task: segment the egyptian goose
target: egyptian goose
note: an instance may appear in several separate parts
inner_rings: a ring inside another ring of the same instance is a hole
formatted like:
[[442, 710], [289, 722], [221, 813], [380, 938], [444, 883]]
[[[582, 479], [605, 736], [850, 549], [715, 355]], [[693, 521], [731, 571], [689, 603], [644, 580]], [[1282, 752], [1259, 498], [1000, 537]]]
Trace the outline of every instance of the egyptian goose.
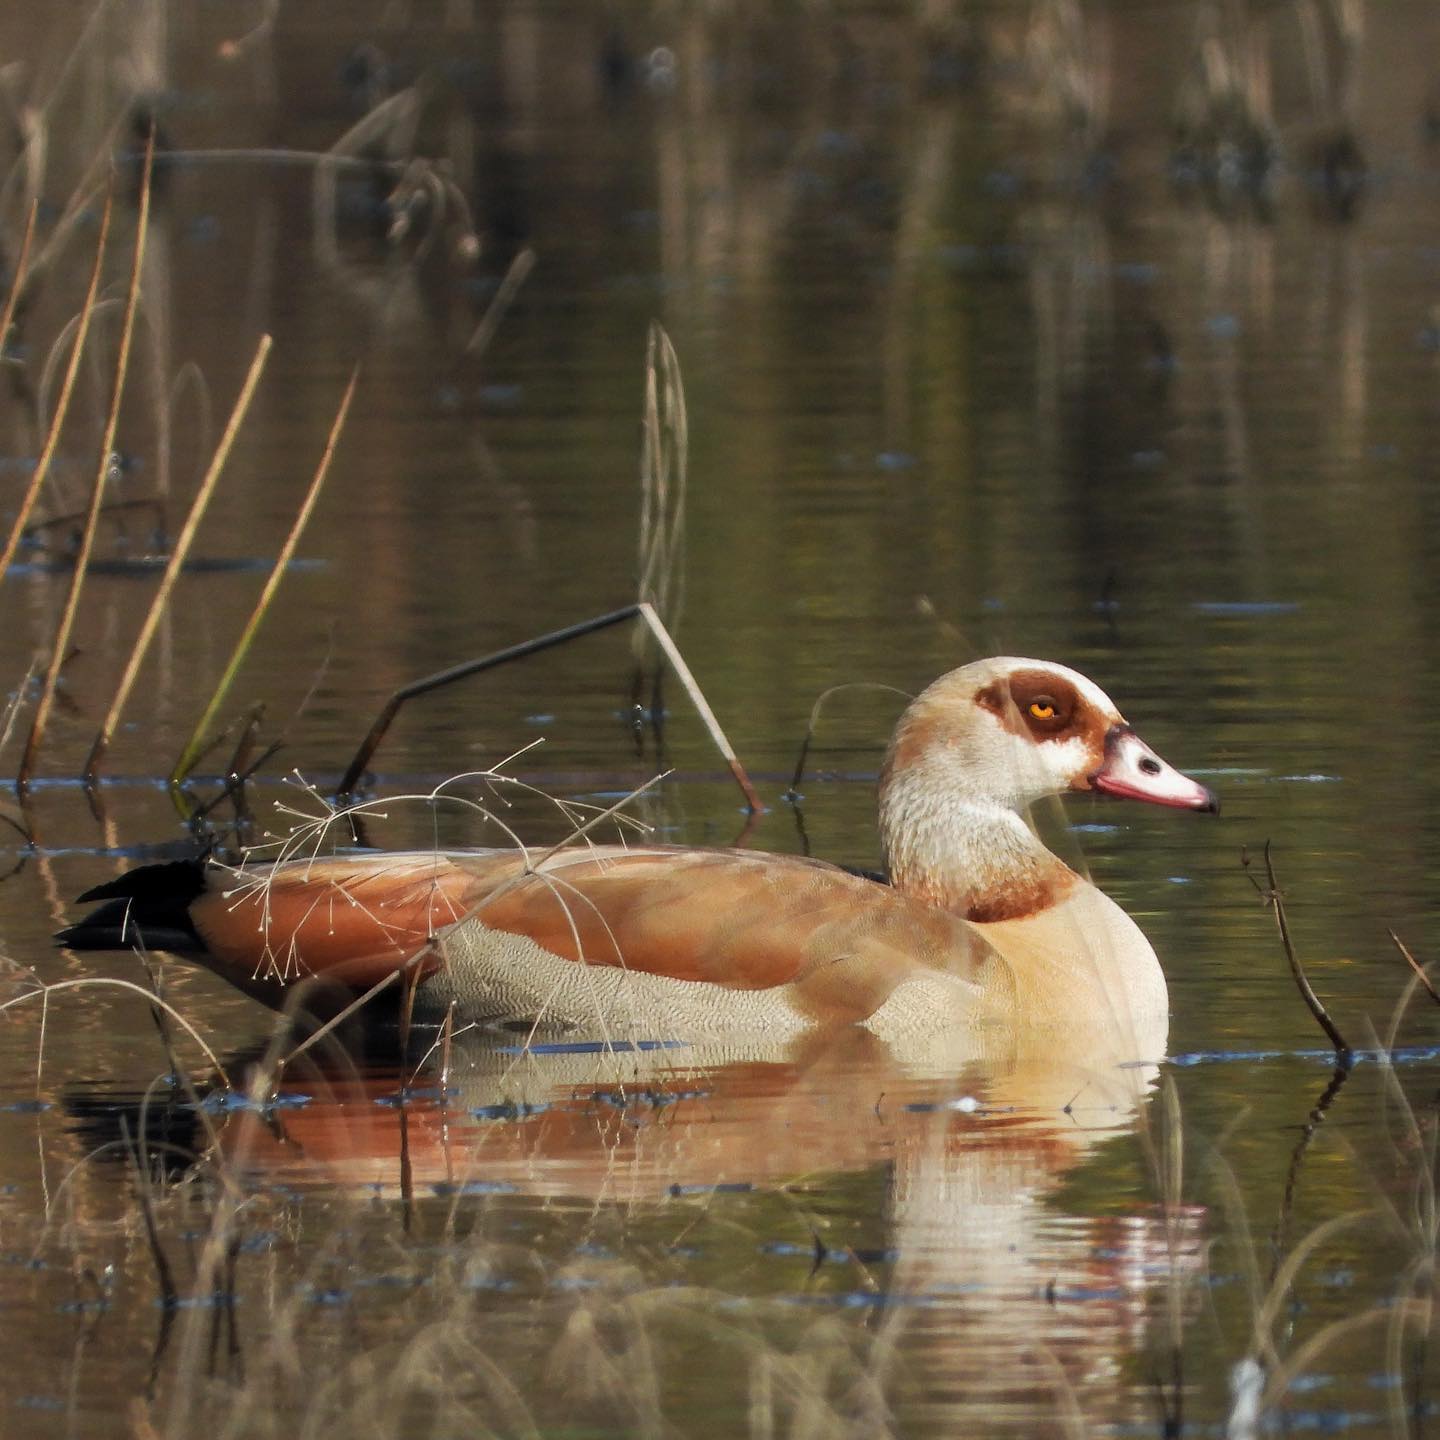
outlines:
[[862, 1023], [886, 1038], [959, 1027], [978, 1033], [1065, 1031], [1082, 1015], [1108, 1015], [1163, 1041], [1166, 984], [1150, 943], [1124, 911], [1044, 847], [1024, 819], [1025, 807], [1049, 794], [1088, 790], [1180, 808], [1216, 811], [1212, 792], [1171, 768], [1140, 740], [1101, 689], [1073, 669], [1032, 659], [998, 658], [974, 662], [940, 677], [906, 708], [889, 745], [880, 777], [879, 814], [890, 885], [809, 858], [736, 850], [578, 845], [550, 853], [539, 864], [516, 850], [347, 854], [237, 869], [198, 861], [143, 867], [80, 897], [105, 903], [56, 938], [73, 949], [155, 948], [194, 957], [258, 999], [279, 1008], [302, 980], [346, 999], [401, 973], [412, 987], [415, 1018], [489, 1022], [537, 1019], [605, 1034], [656, 1038], [743, 1031], [793, 1032], [821, 1023]]

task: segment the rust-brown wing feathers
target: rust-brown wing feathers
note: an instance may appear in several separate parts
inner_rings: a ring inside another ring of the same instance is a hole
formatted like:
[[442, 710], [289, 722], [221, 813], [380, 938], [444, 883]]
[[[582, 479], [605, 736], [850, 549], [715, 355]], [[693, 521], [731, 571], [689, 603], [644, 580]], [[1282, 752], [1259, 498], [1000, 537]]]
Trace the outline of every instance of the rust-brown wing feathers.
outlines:
[[217, 968], [261, 982], [285, 984], [314, 975], [359, 989], [369, 988], [424, 950], [434, 933], [465, 915], [470, 878], [441, 855], [385, 855], [329, 858], [248, 871], [214, 870], [208, 891], [193, 903], [189, 913]]
[[974, 938], [963, 921], [833, 866], [806, 859], [744, 850], [574, 848], [548, 857], [531, 870], [515, 851], [338, 857], [227, 875], [191, 907], [192, 918], [220, 968], [280, 982], [317, 974], [359, 989], [370, 986], [421, 952], [421, 978], [440, 962], [426, 948], [437, 932], [458, 921], [527, 937], [562, 959], [745, 990], [794, 985], [800, 1003], [821, 1018], [864, 1017], [917, 965], [964, 967]]
[[564, 851], [528, 874], [513, 857], [484, 865], [486, 893], [475, 902], [474, 919], [492, 929], [529, 936], [562, 958], [744, 991], [788, 987], [790, 1004], [815, 1020], [844, 1023], [864, 1019], [884, 1003], [896, 985], [922, 968], [940, 968], [971, 979], [993, 953], [976, 931], [956, 916], [825, 863], [804, 858], [735, 850], [656, 849]]

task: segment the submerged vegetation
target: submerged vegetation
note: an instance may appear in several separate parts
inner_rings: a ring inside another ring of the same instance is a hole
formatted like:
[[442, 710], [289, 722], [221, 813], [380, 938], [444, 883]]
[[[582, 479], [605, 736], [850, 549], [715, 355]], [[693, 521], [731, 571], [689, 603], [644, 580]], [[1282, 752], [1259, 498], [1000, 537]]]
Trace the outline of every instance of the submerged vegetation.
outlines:
[[[0, 507], [7, 695], [0, 750], [12, 776], [0, 1008], [0, 1303], [13, 1321], [0, 1431], [121, 1436], [753, 1435], [1423, 1433], [1434, 1425], [1440, 1120], [1434, 1103], [1433, 682], [1426, 664], [1434, 514], [1435, 98], [1430, 7], [1319, 0], [1186, 4], [612, 5], [193, 7], [106, 1], [0, 20], [0, 358], [7, 374]], [[1175, 1056], [1159, 1073], [1050, 1078], [931, 1066], [853, 1033], [732, 1049], [608, 1047], [590, 1035], [386, 1029], [267, 1016], [157, 955], [84, 966], [48, 948], [72, 896], [140, 855], [313, 853], [349, 844], [558, 843], [629, 825], [666, 839], [790, 845], [865, 863], [878, 699], [967, 650], [1073, 653], [1135, 676], [1139, 703], [1178, 717], [1238, 816], [1201, 859], [1143, 826], [1077, 825], [1097, 868], [1151, 929], [1176, 986]], [[1236, 856], [1270, 834], [1289, 892]], [[526, 725], [557, 732], [563, 759], [540, 760]]]

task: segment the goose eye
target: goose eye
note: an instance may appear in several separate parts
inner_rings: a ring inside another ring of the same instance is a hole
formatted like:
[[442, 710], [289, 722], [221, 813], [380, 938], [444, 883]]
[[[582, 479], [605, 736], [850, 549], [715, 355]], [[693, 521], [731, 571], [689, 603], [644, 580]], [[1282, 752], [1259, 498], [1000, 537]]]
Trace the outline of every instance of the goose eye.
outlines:
[[1041, 697], [1031, 701], [1028, 707], [1029, 714], [1036, 719], [1047, 720], [1054, 718], [1057, 712], [1056, 705], [1054, 701], [1048, 697]]

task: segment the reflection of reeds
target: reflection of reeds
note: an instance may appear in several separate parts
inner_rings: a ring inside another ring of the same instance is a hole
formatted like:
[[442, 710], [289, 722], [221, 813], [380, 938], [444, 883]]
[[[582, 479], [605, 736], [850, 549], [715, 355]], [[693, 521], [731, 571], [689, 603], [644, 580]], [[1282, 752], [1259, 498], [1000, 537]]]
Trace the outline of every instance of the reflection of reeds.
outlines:
[[1092, 156], [1103, 143], [1108, 115], [1111, 69], [1103, 14], [1087, 17], [1078, 0], [1041, 0], [1033, 9], [1025, 35], [1026, 55], [1033, 81], [1045, 106], [1084, 159]]
[[22, 538], [31, 513], [48, 473], [58, 446], [61, 431], [70, 406], [85, 344], [95, 309], [112, 209], [112, 199], [107, 194], [98, 232], [95, 257], [88, 289], [74, 330], [69, 359], [54, 413], [50, 420], [44, 443], [13, 523], [11, 533], [0, 558], [0, 583], [2, 583]]
[[1196, 50], [1190, 71], [1178, 89], [1174, 119], [1177, 176], [1197, 179], [1219, 198], [1237, 194], [1253, 201], [1265, 200], [1281, 149], [1271, 106], [1271, 64], [1264, 18], [1249, 15], [1244, 7], [1207, 4], [1198, 9]]
[[[641, 505], [639, 526], [638, 599], [650, 603], [672, 635], [677, 630], [684, 598], [684, 536], [688, 481], [688, 413], [678, 357], [664, 328], [652, 322], [647, 342], [641, 464]], [[643, 643], [643, 635], [637, 637], [637, 647]]]

